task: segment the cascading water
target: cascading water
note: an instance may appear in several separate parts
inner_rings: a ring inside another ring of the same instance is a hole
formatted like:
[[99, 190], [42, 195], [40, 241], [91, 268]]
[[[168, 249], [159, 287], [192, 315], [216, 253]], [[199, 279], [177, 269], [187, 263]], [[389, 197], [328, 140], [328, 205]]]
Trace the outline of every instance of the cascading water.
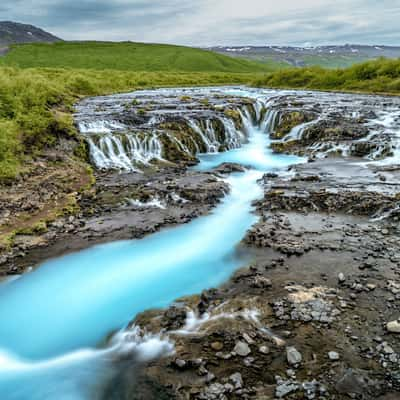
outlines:
[[[232, 120], [221, 114], [217, 116], [223, 124], [229, 152], [199, 155], [200, 163], [196, 166], [196, 170], [208, 170], [224, 162], [236, 162], [251, 167], [245, 173], [232, 175], [227, 179], [232, 191], [211, 214], [192, 221], [188, 224], [156, 233], [141, 240], [119, 242], [98, 246], [46, 262], [30, 273], [0, 285], [0, 396], [1, 400], [86, 400], [100, 397], [102, 383], [112, 379], [116, 362], [121, 354], [143, 361], [173, 351], [173, 343], [160, 335], [146, 335], [137, 328], [128, 331], [124, 329], [137, 313], [149, 308], [166, 306], [179, 297], [199, 292], [206, 288], [219, 285], [227, 279], [234, 270], [249, 262], [236, 253], [235, 248], [247, 231], [258, 219], [253, 213], [252, 202], [264, 194], [257, 182], [266, 171], [276, 171], [303, 160], [292, 156], [273, 154], [269, 148], [269, 133], [275, 128], [280, 113], [271, 98], [278, 92], [235, 88], [192, 89], [193, 96], [207, 96], [213, 93], [246, 97], [256, 99], [256, 122], [241, 109], [246, 132], [239, 131]], [[147, 132], [155, 140], [150, 146], [129, 141], [125, 136], [130, 134], [122, 124], [117, 127], [101, 123], [99, 129], [92, 125], [88, 129], [97, 131], [85, 133], [89, 140], [104, 136], [103, 146], [94, 140], [92, 155], [106, 169], [110, 160], [132, 168], [139, 157], [148, 163], [154, 155], [160, 157], [159, 135], [155, 132]], [[169, 101], [171, 93], [177, 97], [183, 94], [178, 88], [158, 91], [144, 91], [136, 95], [147, 98], [165, 96], [165, 102]], [[318, 95], [318, 103], [337, 104], [339, 95]], [[119, 331], [104, 349], [96, 348], [113, 331]], [[212, 144], [213, 132], [202, 129], [205, 143]], [[131, 95], [116, 95], [117, 101], [133, 99]], [[306, 107], [312, 96], [306, 93], [302, 97]], [[142, 123], [150, 130], [149, 119]], [[114, 98], [107, 98], [112, 107], [115, 102]], [[139, 133], [136, 137], [141, 143], [144, 139]], [[149, 207], [150, 203], [132, 205]], [[118, 139], [124, 150], [114, 141]], [[153, 123], [158, 123], [158, 117], [154, 117]], [[112, 112], [122, 107], [114, 106]], [[98, 106], [94, 101], [93, 110]]]
[[284, 138], [285, 141], [296, 140], [301, 140], [303, 134], [306, 129], [311, 126], [317, 124], [320, 120], [321, 119], [316, 119], [316, 120], [300, 124], [291, 129], [291, 130]]
[[[239, 133], [230, 119], [221, 117], [231, 151], [199, 156], [201, 161], [196, 169], [205, 170], [231, 159], [253, 167], [243, 174], [233, 174], [227, 180], [231, 187], [231, 192], [212, 214], [193, 221], [189, 224], [157, 233], [139, 241], [118, 242], [100, 246], [47, 262], [33, 272], [0, 287], [0, 311], [2, 318], [0, 329], [0, 348], [4, 349], [0, 378], [0, 392], [4, 400], [51, 400], [56, 399], [83, 400], [93, 398], [99, 383], [112, 377], [112, 364], [120, 352], [134, 348], [141, 355], [149, 339], [158, 351], [148, 357], [171, 351], [169, 341], [161, 337], [143, 337], [137, 334], [120, 333], [106, 350], [96, 350], [92, 348], [112, 331], [123, 328], [139, 312], [150, 307], [164, 307], [176, 298], [198, 292], [210, 286], [217, 286], [246, 261], [235, 253], [235, 247], [247, 230], [258, 218], [252, 214], [252, 201], [262, 195], [262, 189], [257, 183], [265, 171], [279, 168], [301, 161], [295, 157], [273, 155], [268, 148], [268, 136], [254, 126], [244, 112], [247, 135]], [[118, 157], [118, 162], [129, 165], [130, 160], [120, 159], [117, 152], [99, 148], [104, 155]], [[29, 341], [24, 328], [29, 326]], [[104, 141], [109, 146], [116, 146], [114, 142]], [[213, 135], [209, 124], [208, 137]], [[24, 302], [23, 298], [29, 298], [29, 303]], [[247, 137], [247, 142], [240, 147]]]
[[131, 133], [110, 133], [102, 135], [87, 135], [86, 139], [89, 145], [91, 158], [95, 166], [100, 169], [118, 169], [130, 171], [138, 171], [137, 164], [148, 164], [153, 160], [162, 160], [162, 145], [158, 136], [154, 133], [145, 135], [141, 138], [137, 134]]
[[267, 109], [264, 119], [261, 123], [261, 130], [264, 132], [269, 133], [273, 132], [277, 124], [277, 119], [278, 121], [279, 114], [278, 110], [271, 109]]
[[207, 153], [217, 153], [220, 145], [217, 141], [215, 136], [215, 132], [210, 127], [211, 124], [209, 120], [206, 121], [207, 129], [204, 131], [196, 120], [189, 118], [187, 120], [188, 124], [193, 130], [195, 132], [199, 135], [202, 140], [203, 144], [205, 147]]

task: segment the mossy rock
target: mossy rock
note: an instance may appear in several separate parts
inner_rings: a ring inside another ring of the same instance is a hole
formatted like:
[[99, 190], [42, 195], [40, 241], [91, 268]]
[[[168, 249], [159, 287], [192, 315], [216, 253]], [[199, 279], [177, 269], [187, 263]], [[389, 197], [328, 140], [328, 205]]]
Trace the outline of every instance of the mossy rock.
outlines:
[[285, 137], [295, 127], [304, 123], [310, 122], [316, 118], [313, 114], [307, 113], [300, 111], [290, 111], [288, 112], [284, 112], [280, 114], [279, 122], [271, 136], [274, 139], [281, 139]]
[[298, 145], [298, 141], [296, 140], [291, 140], [293, 141], [281, 142], [275, 142], [271, 143], [271, 149], [276, 153], [290, 153], [292, 149]]

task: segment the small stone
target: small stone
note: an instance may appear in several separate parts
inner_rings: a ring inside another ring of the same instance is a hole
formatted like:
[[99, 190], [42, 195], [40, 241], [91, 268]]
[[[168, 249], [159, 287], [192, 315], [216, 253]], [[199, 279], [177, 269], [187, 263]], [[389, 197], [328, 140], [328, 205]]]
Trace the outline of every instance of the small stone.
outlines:
[[301, 363], [302, 361], [302, 356], [300, 352], [294, 347], [287, 347], [286, 350], [287, 356], [287, 360], [289, 364], [295, 366]]
[[261, 346], [259, 347], [259, 351], [263, 354], [269, 354], [270, 350], [269, 347], [264, 345], [265, 346]]
[[214, 343], [210, 343], [212, 344], [210, 345], [212, 349], [216, 351], [220, 351], [222, 350], [224, 346], [223, 343], [219, 342], [212, 342]]
[[243, 382], [242, 375], [239, 373], [234, 373], [229, 377], [230, 381], [234, 384], [235, 389], [241, 389], [243, 386]]
[[336, 352], [332, 351], [328, 353], [328, 356], [331, 361], [338, 361], [340, 359], [340, 355]]
[[290, 378], [295, 379], [296, 377], [296, 372], [292, 369], [288, 369], [286, 372], [287, 376]]
[[384, 353], [390, 355], [388, 354], [393, 354], [394, 352], [393, 348], [390, 346], [385, 342], [383, 344], [383, 351]]
[[346, 278], [344, 274], [343, 273], [339, 273], [338, 278], [338, 279], [340, 283], [344, 283], [346, 280]]
[[246, 333], [243, 333], [242, 335], [246, 342], [250, 345], [254, 344], [255, 343], [253, 339]]
[[281, 398], [285, 397], [289, 394], [295, 392], [299, 389], [299, 385], [295, 383], [292, 383], [288, 381], [289, 382], [284, 382], [278, 385], [276, 388], [275, 394], [277, 398]]
[[400, 333], [400, 321], [398, 320], [396, 321], [392, 321], [387, 324], [387, 330], [391, 333]]
[[247, 343], [240, 341], [238, 342], [237, 342], [233, 351], [238, 355], [242, 357], [244, 357], [248, 356], [251, 352], [251, 351]]
[[177, 367], [182, 369], [185, 368], [186, 364], [186, 361], [181, 359], [176, 359], [175, 362], [175, 364]]

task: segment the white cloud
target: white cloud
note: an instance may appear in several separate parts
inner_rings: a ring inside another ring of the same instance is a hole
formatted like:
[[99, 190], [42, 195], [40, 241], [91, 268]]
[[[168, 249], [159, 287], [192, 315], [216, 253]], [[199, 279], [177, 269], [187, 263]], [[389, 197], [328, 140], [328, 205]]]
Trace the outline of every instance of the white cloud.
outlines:
[[129, 40], [185, 44], [199, 46], [220, 44], [224, 45], [265, 44], [298, 44], [309, 42], [315, 44], [356, 43], [400, 44], [400, 33], [398, 26], [400, 15], [400, 4], [398, 0], [303, 0], [196, 0], [108, 0], [38, 0], [34, 2], [27, 0], [2, 0], [0, 7], [0, 18], [20, 21], [39, 25], [66, 39]]

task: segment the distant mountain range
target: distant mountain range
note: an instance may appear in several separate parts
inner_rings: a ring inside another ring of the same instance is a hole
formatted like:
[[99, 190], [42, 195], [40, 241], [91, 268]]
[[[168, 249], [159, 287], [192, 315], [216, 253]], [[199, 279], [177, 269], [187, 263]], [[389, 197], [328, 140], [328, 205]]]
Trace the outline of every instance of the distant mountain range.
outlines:
[[41, 29], [34, 26], [8, 21], [0, 21], [0, 47], [5, 47], [12, 44], [23, 43], [51, 43], [61, 41], [61, 39]]
[[[237, 58], [246, 59], [265, 63], [274, 68], [278, 67], [291, 66], [301, 67], [303, 66], [318, 65], [329, 68], [342, 67], [346, 67], [354, 64], [360, 62], [381, 57], [390, 58], [400, 58], [400, 47], [390, 46], [351, 45], [347, 44], [342, 46], [320, 46], [310, 47], [270, 46], [219, 46], [207, 48], [207, 50]], [[35, 26], [8, 21], [0, 21], [0, 55], [5, 54], [8, 50], [8, 46], [12, 44], [31, 43], [50, 43], [62, 41], [63, 40]]]
[[400, 58], [400, 47], [387, 46], [347, 45], [340, 46], [293, 47], [283, 46], [237, 46], [227, 47], [221, 46], [208, 48], [208, 50], [223, 54], [267, 63], [272, 62], [284, 65], [298, 66], [319, 65], [326, 67], [345, 67], [360, 62], [381, 57], [392, 58]]

